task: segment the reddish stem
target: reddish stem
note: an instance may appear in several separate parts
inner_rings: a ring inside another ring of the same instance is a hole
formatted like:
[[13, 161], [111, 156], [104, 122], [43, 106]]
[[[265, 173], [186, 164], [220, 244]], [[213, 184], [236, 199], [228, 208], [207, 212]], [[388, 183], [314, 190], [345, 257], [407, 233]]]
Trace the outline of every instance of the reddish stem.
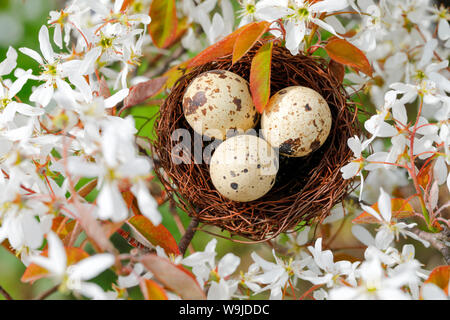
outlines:
[[325, 285], [323, 284], [319, 284], [321, 285], [317, 285], [313, 286], [302, 295], [298, 300], [304, 300], [309, 294], [322, 287], [323, 286]]

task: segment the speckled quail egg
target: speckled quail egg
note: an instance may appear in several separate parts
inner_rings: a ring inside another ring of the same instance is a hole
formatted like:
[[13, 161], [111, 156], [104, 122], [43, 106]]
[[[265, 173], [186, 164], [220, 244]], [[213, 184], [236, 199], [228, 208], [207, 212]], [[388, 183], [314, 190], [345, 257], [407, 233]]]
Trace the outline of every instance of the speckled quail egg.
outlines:
[[234, 73], [224, 70], [213, 70], [201, 74], [194, 79], [189, 85], [186, 90], [183, 99], [183, 109], [185, 117], [190, 125], [197, 133], [213, 138], [224, 140], [229, 130], [243, 130], [244, 132], [249, 129], [254, 128], [259, 119], [258, 115], [250, 94], [248, 82], [240, 76]]
[[323, 97], [317, 92], [310, 88], [299, 86], [293, 86], [281, 90], [271, 97], [261, 119], [261, 127], [264, 138], [275, 148], [279, 149], [280, 154], [290, 157], [303, 157], [315, 151], [323, 145], [327, 138], [330, 132], [332, 124], [332, 118], [329, 106]]
[[237, 135], [226, 140], [219, 145], [212, 156], [210, 164], [210, 174], [213, 184], [219, 193], [231, 200], [241, 202], [247, 202], [255, 200], [265, 195], [271, 189], [275, 182], [276, 175], [278, 170], [278, 157], [276, 152], [265, 140], [253, 135]]

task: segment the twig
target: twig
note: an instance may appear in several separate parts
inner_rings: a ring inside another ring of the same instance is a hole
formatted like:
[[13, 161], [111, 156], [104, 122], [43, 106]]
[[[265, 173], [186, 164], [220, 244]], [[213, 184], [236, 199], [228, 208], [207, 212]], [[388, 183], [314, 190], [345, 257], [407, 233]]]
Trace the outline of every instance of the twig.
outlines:
[[57, 285], [53, 287], [44, 292], [35, 298], [34, 300], [43, 300], [57, 291], [59, 287], [59, 285]]
[[178, 246], [181, 254], [182, 255], [184, 256], [185, 252], [193, 237], [195, 233], [196, 229], [199, 224], [199, 220], [195, 217], [193, 217], [185, 233], [180, 241]]
[[[185, 229], [181, 220], [176, 209], [176, 207], [172, 200], [169, 204], [169, 211], [171, 212], [180, 234], [184, 234], [186, 233], [186, 229]], [[195, 251], [193, 248], [191, 243], [190, 242], [187, 248], [188, 248], [191, 254], [195, 252]]]
[[298, 300], [303, 300], [309, 295], [316, 290], [322, 287], [323, 285], [324, 287], [324, 284], [321, 284], [313, 286], [304, 293]]
[[448, 266], [450, 263], [450, 248], [448, 244], [450, 240], [450, 230], [447, 226], [443, 226], [444, 230], [439, 233], [431, 233], [421, 230], [417, 228], [409, 229], [411, 231], [422, 239], [428, 241], [436, 249], [442, 254], [445, 261]]
[[0, 287], [0, 294], [3, 295], [6, 300], [14, 300], [10, 294], [1, 286]]
[[174, 61], [180, 58], [183, 54], [187, 52], [187, 50], [183, 47], [181, 46], [175, 50], [172, 54], [173, 55], [169, 56], [167, 60], [157, 68], [153, 69], [153, 71], [148, 73], [144, 75], [152, 79], [156, 77], [161, 75], [167, 71], [172, 63]]

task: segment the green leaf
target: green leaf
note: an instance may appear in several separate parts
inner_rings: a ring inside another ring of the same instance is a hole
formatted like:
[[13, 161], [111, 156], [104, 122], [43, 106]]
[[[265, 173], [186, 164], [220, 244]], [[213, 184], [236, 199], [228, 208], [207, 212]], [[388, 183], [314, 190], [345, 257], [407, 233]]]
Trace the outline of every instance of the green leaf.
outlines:
[[265, 21], [263, 21], [255, 24], [251, 24], [247, 29], [246, 27], [245, 32], [241, 32], [238, 36], [234, 45], [233, 50], [232, 64], [236, 63], [240, 59], [247, 53], [264, 34], [272, 23]]
[[180, 254], [177, 243], [171, 234], [162, 224], [155, 226], [149, 219], [144, 216], [140, 215], [136, 215], [127, 220], [127, 224], [136, 232], [155, 246], [159, 245], [161, 247], [165, 250], [167, 254], [171, 254], [178, 255]]
[[150, 8], [150, 12], [151, 22], [149, 26], [149, 32], [154, 43], [157, 47], [161, 48], [165, 48], [171, 43], [173, 38], [176, 36], [178, 23], [177, 19], [176, 10], [176, 5], [175, 0], [159, 0], [157, 1], [153, 1]]
[[272, 56], [273, 42], [268, 42], [259, 48], [252, 61], [250, 73], [250, 88], [254, 104], [258, 112], [261, 113], [263, 112], [269, 100], [270, 96], [270, 88], [271, 68]]
[[346, 65], [364, 73], [370, 76], [373, 74], [372, 68], [367, 58], [363, 52], [345, 39], [334, 38], [329, 41], [325, 47], [325, 49], [330, 57], [330, 58], [339, 63]]

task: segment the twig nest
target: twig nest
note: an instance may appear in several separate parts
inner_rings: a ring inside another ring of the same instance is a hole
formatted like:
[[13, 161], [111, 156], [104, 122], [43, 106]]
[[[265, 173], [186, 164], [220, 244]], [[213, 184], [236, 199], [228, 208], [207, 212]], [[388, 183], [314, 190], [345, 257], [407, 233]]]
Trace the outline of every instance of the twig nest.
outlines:
[[[325, 218], [335, 204], [341, 201], [349, 192], [351, 180], [343, 180], [341, 169], [354, 156], [347, 144], [347, 139], [360, 134], [356, 107], [348, 101], [349, 98], [339, 79], [330, 70], [328, 61], [316, 56], [292, 55], [286, 48], [274, 45], [271, 69], [271, 96], [290, 86], [308, 87], [319, 93], [326, 101], [331, 112], [331, 130], [324, 144], [317, 150], [303, 157], [279, 156], [279, 166], [274, 184], [268, 192], [256, 200], [244, 202], [231, 200], [219, 192], [212, 179], [210, 150], [220, 142], [207, 139], [195, 139], [196, 135], [184, 115], [183, 98], [188, 88], [199, 75], [209, 71], [224, 70], [223, 75], [232, 72], [248, 81], [254, 55], [261, 46], [258, 42], [239, 62], [233, 63], [232, 54], [195, 68], [180, 78], [166, 98], [154, 127], [153, 155], [155, 166], [155, 173], [176, 205], [204, 224], [213, 225], [230, 232], [232, 236], [238, 235], [254, 241], [264, 241], [285, 232], [295, 230], [301, 222], [308, 224]], [[191, 139], [174, 139], [172, 134], [180, 129], [191, 134]], [[202, 153], [207, 155], [208, 161], [198, 161]], [[231, 181], [243, 186], [243, 182], [237, 180]], [[254, 129], [259, 132], [260, 120]], [[296, 105], [301, 109], [299, 102], [304, 98], [299, 98]], [[223, 180], [223, 175], [216, 175]], [[184, 145], [180, 148], [180, 140]]]
[[272, 96], [261, 118], [261, 126], [262, 132], [266, 140], [275, 148], [279, 149], [280, 154], [290, 157], [303, 157], [319, 149], [325, 142], [330, 132], [332, 124], [332, 118], [329, 106], [325, 99], [317, 92], [310, 88], [302, 86], [292, 86], [281, 90]]
[[229, 130], [241, 130], [245, 131], [255, 127], [259, 119], [258, 115], [250, 94], [248, 82], [240, 76], [234, 73], [224, 70], [212, 70], [201, 74], [194, 79], [187, 88], [183, 98], [183, 112], [188, 122], [197, 133], [213, 138], [223, 140]]
[[276, 175], [278, 170], [278, 158], [276, 153], [266, 141], [258, 137], [251, 135], [239, 135], [229, 138], [218, 146], [211, 159], [210, 168], [210, 174], [214, 186], [222, 195], [231, 200], [241, 202], [249, 202], [260, 198], [266, 194], [271, 189], [275, 182]]

